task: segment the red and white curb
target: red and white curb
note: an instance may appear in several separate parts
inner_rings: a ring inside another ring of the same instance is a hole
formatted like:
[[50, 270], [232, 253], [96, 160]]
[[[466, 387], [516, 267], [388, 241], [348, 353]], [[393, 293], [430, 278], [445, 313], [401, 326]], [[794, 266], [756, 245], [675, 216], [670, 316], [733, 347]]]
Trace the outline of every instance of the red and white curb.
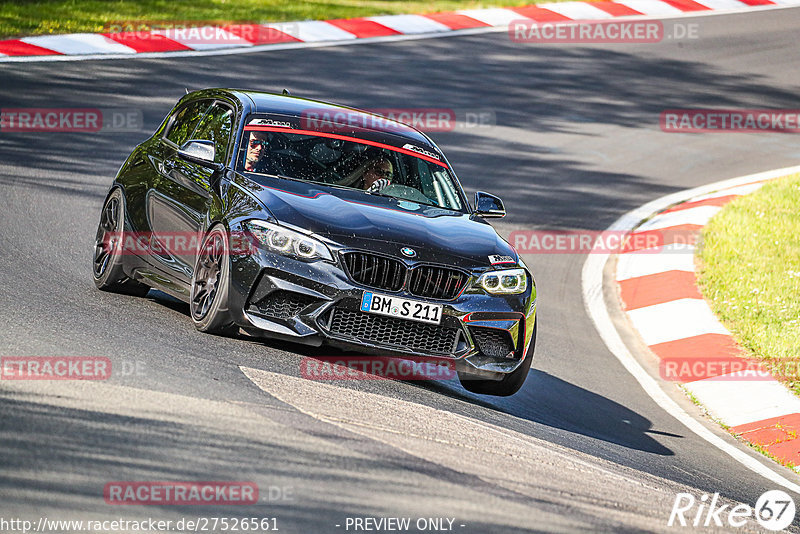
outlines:
[[[740, 371], [726, 374], [723, 363], [740, 358], [741, 351], [725, 327], [720, 323], [696, 287], [693, 242], [708, 220], [730, 201], [761, 188], [764, 179], [748, 184], [725, 188], [710, 194], [693, 197], [650, 218], [631, 232], [632, 237], [645, 232], [659, 231], [666, 241], [654, 248], [628, 251], [618, 256], [616, 275], [623, 307], [632, 324], [652, 352], [662, 360], [697, 369], [699, 374], [688, 373], [684, 386], [715, 418], [730, 427], [730, 431], [765, 449], [779, 460], [800, 466], [800, 400], [775, 379], [764, 372]], [[710, 361], [717, 365], [705, 365]]]
[[[742, 177], [676, 193], [653, 201], [622, 216], [606, 231], [628, 233], [632, 236], [658, 232], [663, 241], [653, 248], [627, 251], [617, 255], [616, 272], [606, 271], [610, 254], [603, 252], [588, 255], [582, 274], [583, 295], [587, 310], [605, 344], [654, 401], [695, 433], [745, 466], [788, 489], [800, 494], [800, 485], [719, 436], [693, 418], [663, 389], [665, 385], [652, 376], [639, 362], [623, 340], [608, 309], [615, 304], [606, 300], [604, 290], [608, 275], [617, 284], [625, 313], [643, 341], [662, 362], [666, 359], [710, 358], [714, 359], [739, 358], [740, 350], [705, 302], [695, 286], [694, 246], [688, 236], [699, 231], [724, 204], [739, 196], [755, 191], [768, 180], [800, 172], [800, 166]], [[730, 427], [730, 431], [764, 448], [780, 460], [800, 465], [800, 441], [795, 434], [800, 428], [800, 400], [773, 378], [762, 373], [753, 381], [749, 375], [703, 376], [685, 383], [684, 387], [717, 419]], [[632, 242], [646, 242], [641, 238]]]
[[415, 38], [468, 32], [497, 31], [507, 28], [512, 21], [544, 23], [570, 21], [590, 21], [619, 18], [666, 18], [688, 14], [693, 15], [740, 12], [758, 9], [790, 7], [800, 5], [800, 0], [600, 0], [602, 1], [549, 3], [510, 8], [477, 9], [419, 15], [413, 14], [369, 17], [320, 21], [316, 20], [262, 24], [233, 24], [220, 27], [205, 26], [196, 28], [155, 30], [150, 32], [85, 33], [26, 37], [0, 41], [0, 62], [19, 61], [40, 61], [137, 57], [161, 57], [167, 53], [174, 55], [205, 55], [213, 53], [230, 53], [268, 48], [295, 48], [303, 45], [344, 44], [359, 40], [394, 40], [405, 36]]

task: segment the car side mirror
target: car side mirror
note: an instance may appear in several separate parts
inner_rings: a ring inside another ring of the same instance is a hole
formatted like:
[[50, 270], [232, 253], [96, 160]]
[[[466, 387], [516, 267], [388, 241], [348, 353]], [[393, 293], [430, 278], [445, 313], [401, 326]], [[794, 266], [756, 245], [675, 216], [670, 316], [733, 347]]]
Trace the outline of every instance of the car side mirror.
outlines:
[[178, 156], [185, 160], [208, 168], [217, 171], [223, 170], [224, 165], [214, 162], [215, 154], [215, 147], [213, 141], [203, 140], [188, 140], [178, 151]]
[[498, 197], [484, 192], [478, 191], [475, 195], [475, 214], [487, 218], [500, 218], [505, 217], [506, 213], [502, 200]]

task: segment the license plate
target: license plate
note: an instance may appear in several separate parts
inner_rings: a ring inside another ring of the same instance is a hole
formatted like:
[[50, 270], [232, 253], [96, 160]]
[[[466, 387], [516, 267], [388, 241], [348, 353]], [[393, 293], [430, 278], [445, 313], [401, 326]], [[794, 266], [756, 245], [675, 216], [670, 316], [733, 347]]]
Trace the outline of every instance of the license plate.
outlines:
[[439, 304], [433, 304], [365, 291], [363, 294], [360, 308], [362, 312], [372, 313], [387, 316], [433, 324], [440, 324], [443, 306]]

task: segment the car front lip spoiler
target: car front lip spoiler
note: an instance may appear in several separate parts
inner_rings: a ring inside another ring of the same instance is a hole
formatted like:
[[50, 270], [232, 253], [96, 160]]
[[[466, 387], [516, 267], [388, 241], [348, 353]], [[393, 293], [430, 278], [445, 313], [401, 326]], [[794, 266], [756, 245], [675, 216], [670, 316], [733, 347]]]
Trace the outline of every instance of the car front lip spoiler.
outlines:
[[[473, 322], [484, 324], [495, 321], [500, 323], [509, 321], [512, 315], [528, 333], [532, 327], [536, 302], [535, 297], [528, 307], [529, 313], [505, 311], [474, 311], [468, 312], [454, 308], [448, 302], [443, 303], [454, 311], [453, 316], [458, 319], [460, 332], [469, 347], [450, 354], [439, 354], [423, 353], [403, 347], [339, 335], [330, 331], [325, 319], [331, 308], [338, 305], [346, 298], [354, 297], [342, 288], [337, 288], [338, 297], [331, 294], [324, 295], [307, 287], [301, 281], [303, 277], [289, 281], [278, 275], [279, 282], [273, 286], [328, 300], [319, 304], [309, 311], [289, 320], [275, 320], [242, 310], [244, 317], [256, 331], [264, 331], [268, 336], [318, 347], [325, 342], [349, 350], [379, 355], [432, 358], [453, 361], [466, 372], [478, 374], [511, 373], [519, 367], [527, 356], [530, 340], [527, 335], [517, 348], [521, 353], [519, 358], [499, 359], [481, 354], [467, 326]], [[355, 285], [348, 279], [349, 290], [371, 290]], [[277, 273], [265, 274], [274, 280]], [[476, 315], [481, 320], [475, 321]]]

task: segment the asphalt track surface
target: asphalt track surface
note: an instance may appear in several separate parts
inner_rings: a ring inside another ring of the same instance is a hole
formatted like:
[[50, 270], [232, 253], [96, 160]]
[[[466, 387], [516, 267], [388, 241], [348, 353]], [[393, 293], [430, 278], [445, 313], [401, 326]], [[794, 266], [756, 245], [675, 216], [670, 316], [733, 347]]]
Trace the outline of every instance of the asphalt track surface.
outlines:
[[[185, 90], [221, 86], [280, 91], [366, 108], [437, 107], [495, 111], [496, 127], [434, 133], [469, 193], [482, 188], [504, 197], [509, 214], [497, 229], [604, 229], [620, 215], [659, 196], [717, 180], [800, 163], [797, 139], [790, 134], [666, 134], [658, 129], [659, 112], [669, 108], [796, 108], [800, 84], [799, 9], [680, 19], [699, 25], [699, 40], [635, 45], [519, 45], [504, 33], [210, 57], [1, 65], [1, 108], [82, 107], [142, 109], [144, 129], [117, 133], [0, 133], [0, 355], [107, 355], [117, 367], [137, 363], [139, 372], [114, 376], [107, 382], [3, 382], [0, 386], [0, 517], [90, 519], [220, 516], [276, 517], [283, 532], [344, 532], [347, 516], [452, 517], [457, 532], [664, 530], [676, 492], [711, 493], [752, 505], [772, 485], [694, 435], [652, 401], [603, 345], [583, 307], [580, 278], [584, 255], [559, 254], [527, 256], [539, 289], [539, 334], [534, 367], [523, 390], [511, 398], [479, 397], [449, 382], [342, 381], [324, 384], [298, 378], [302, 356], [337, 353], [280, 343], [209, 336], [195, 332], [185, 306], [154, 292], [141, 299], [96, 291], [90, 277], [90, 253], [101, 205], [114, 173], [134, 145], [146, 138]], [[120, 480], [253, 480], [262, 488], [262, 503], [251, 506], [110, 506], [102, 500], [103, 485]], [[290, 498], [269, 500], [269, 487], [290, 488]], [[673, 388], [675, 396], [691, 414], [702, 415]]]

